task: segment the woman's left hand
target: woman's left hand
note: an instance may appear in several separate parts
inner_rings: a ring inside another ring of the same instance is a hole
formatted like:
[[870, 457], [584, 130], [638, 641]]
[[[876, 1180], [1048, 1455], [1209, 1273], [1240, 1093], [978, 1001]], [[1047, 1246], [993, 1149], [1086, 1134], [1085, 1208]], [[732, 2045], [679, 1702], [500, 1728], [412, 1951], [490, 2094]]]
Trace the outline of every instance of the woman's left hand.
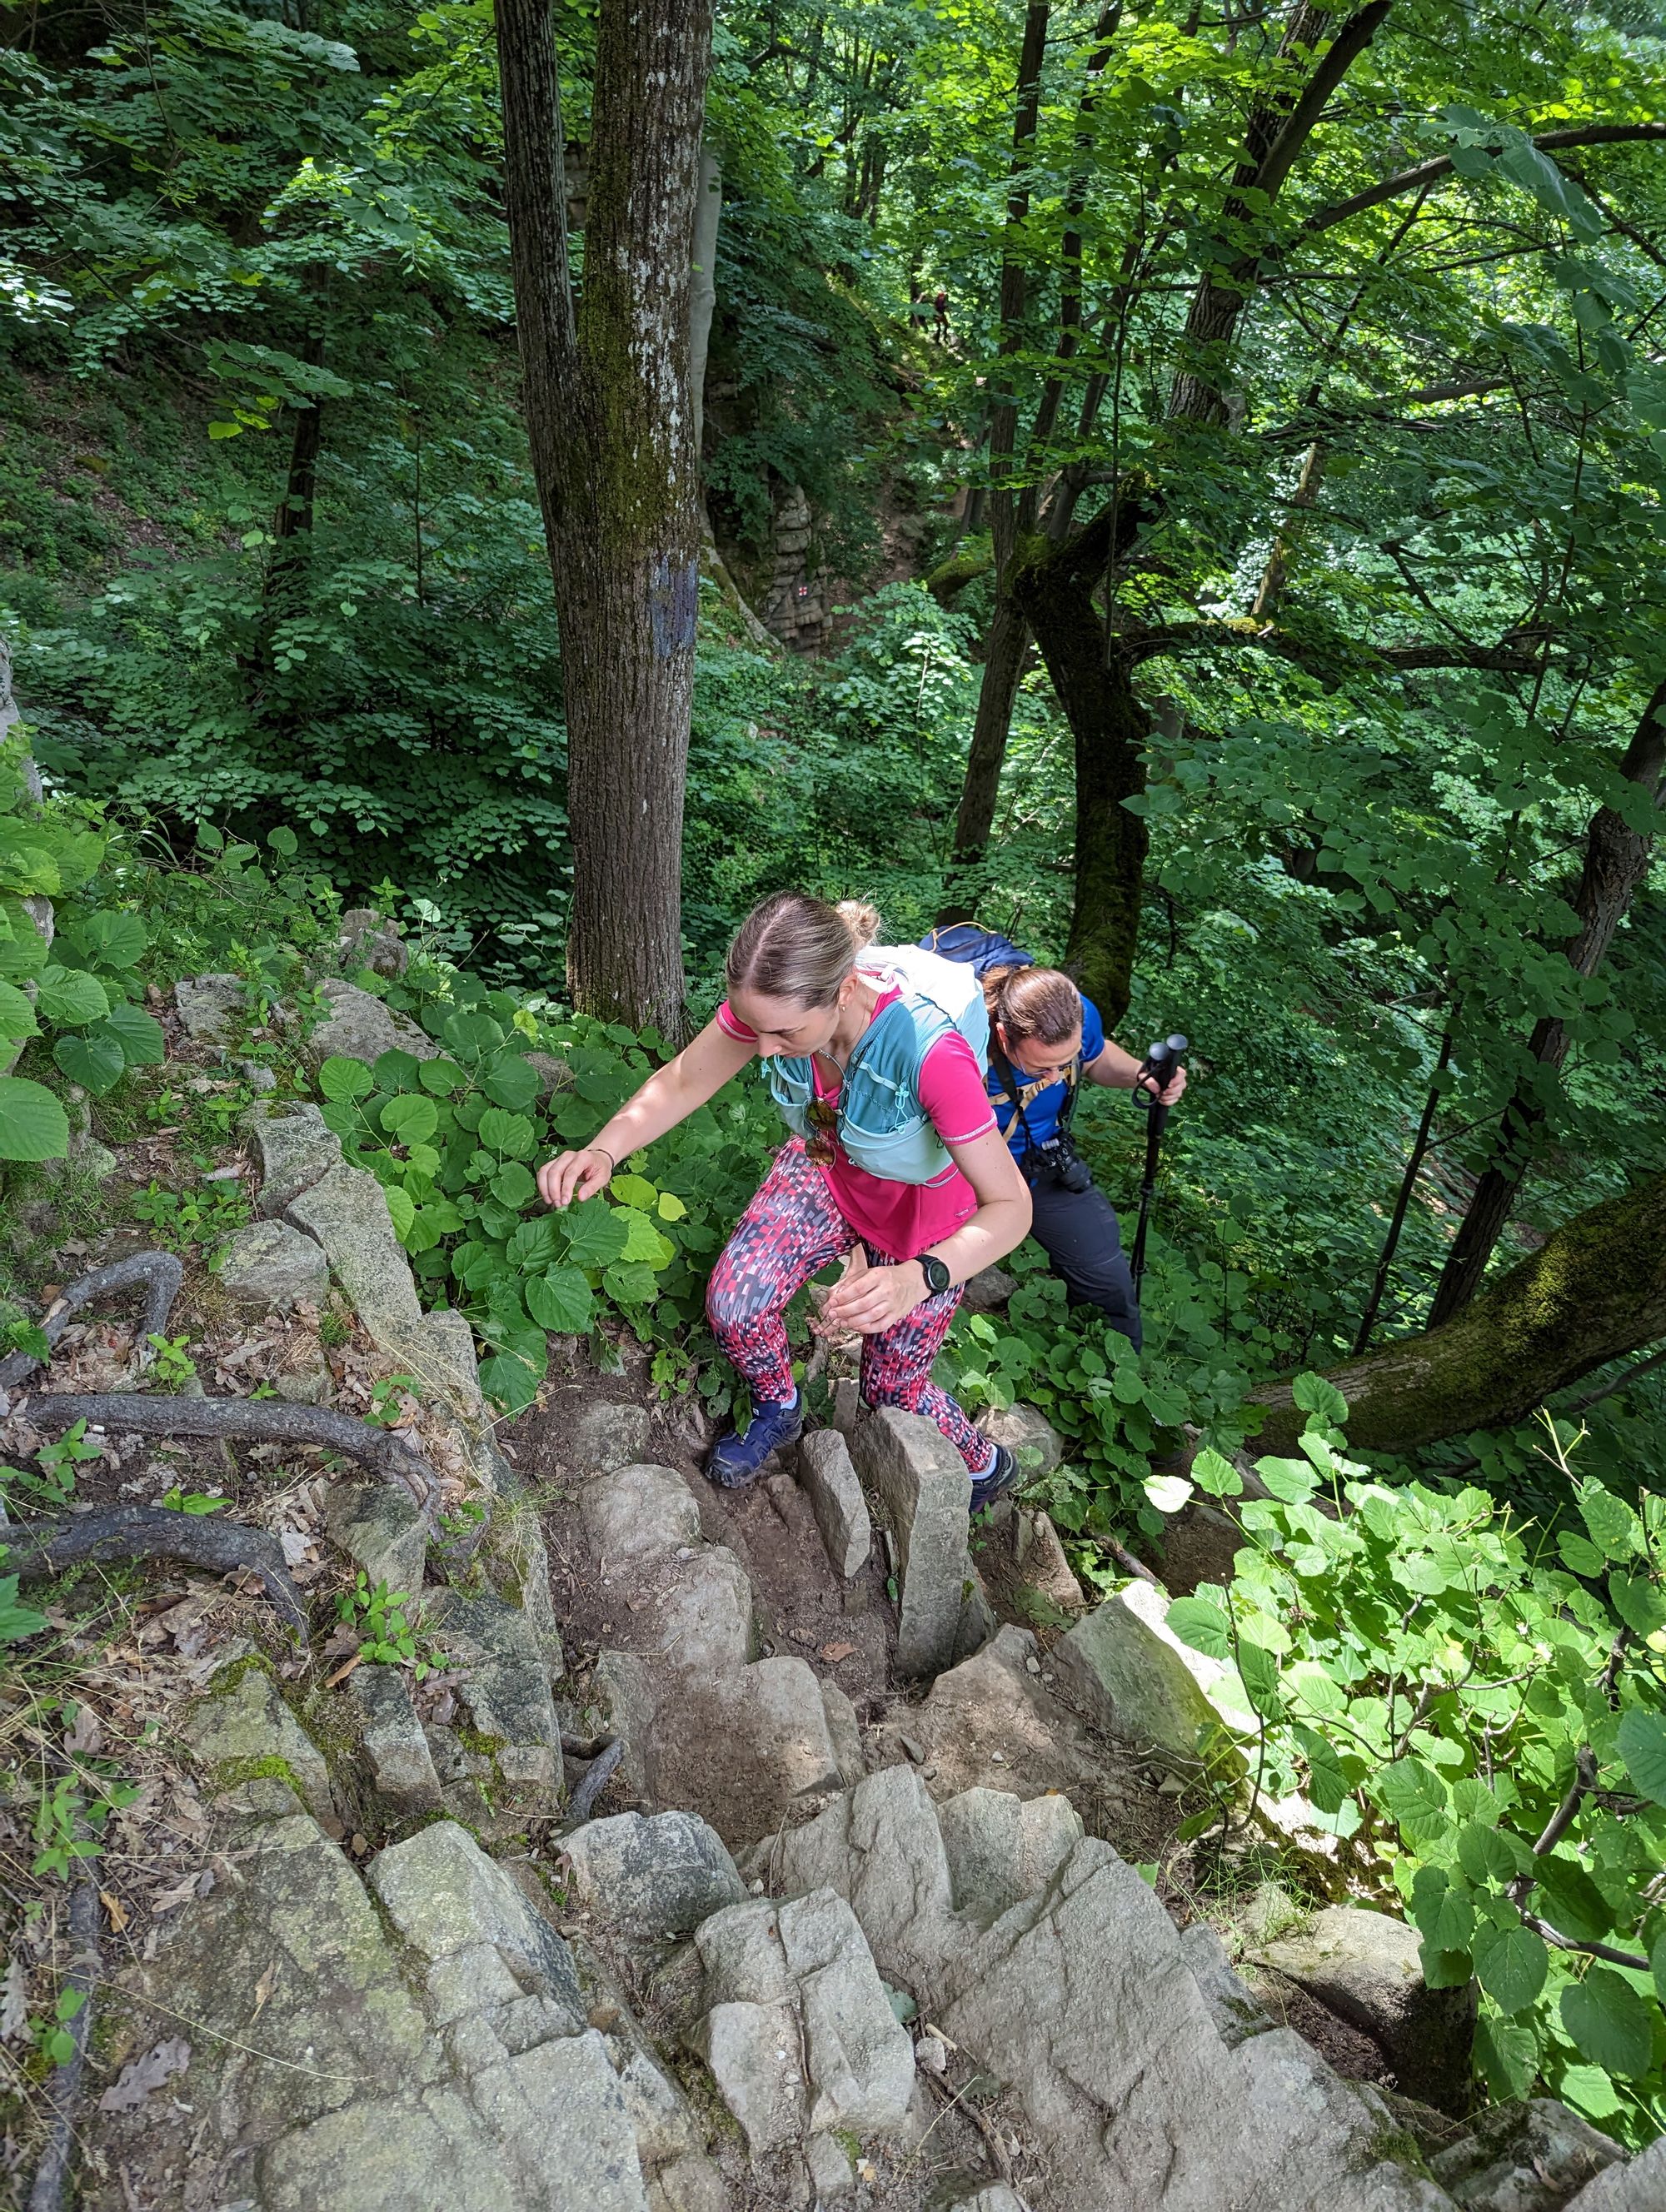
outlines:
[[883, 1334], [921, 1303], [926, 1295], [923, 1272], [916, 1261], [906, 1261], [893, 1266], [871, 1267], [844, 1277], [830, 1291], [821, 1316], [824, 1328], [853, 1329], [866, 1336]]

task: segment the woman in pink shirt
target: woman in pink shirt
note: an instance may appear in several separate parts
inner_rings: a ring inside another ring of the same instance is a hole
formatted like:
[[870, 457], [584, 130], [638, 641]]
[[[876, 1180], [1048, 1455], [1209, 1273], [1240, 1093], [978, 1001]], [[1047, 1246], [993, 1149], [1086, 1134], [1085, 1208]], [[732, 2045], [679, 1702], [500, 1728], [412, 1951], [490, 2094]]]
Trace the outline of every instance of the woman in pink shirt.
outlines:
[[855, 1256], [824, 1305], [822, 1326], [863, 1334], [863, 1400], [922, 1413], [958, 1447], [972, 1478], [972, 1510], [990, 1503], [1018, 1479], [1011, 1453], [984, 1437], [930, 1374], [967, 1279], [1015, 1249], [1031, 1226], [1031, 1195], [999, 1131], [984, 1088], [982, 1005], [970, 970], [914, 947], [878, 948], [873, 908], [783, 893], [765, 901], [744, 922], [725, 963], [729, 995], [711, 1023], [609, 1121], [592, 1145], [546, 1163], [538, 1179], [545, 1202], [559, 1207], [603, 1190], [621, 1159], [676, 1127], [756, 1056], [768, 1063], [771, 1087], [793, 1132], [716, 1263], [708, 1291], [708, 1311], [721, 1348], [750, 1385], [753, 1417], [744, 1437], [731, 1429], [714, 1445], [708, 1473], [725, 1488], [755, 1481], [770, 1455], [802, 1432], [803, 1401], [793, 1379], [783, 1309], [807, 1279], [839, 1257]]

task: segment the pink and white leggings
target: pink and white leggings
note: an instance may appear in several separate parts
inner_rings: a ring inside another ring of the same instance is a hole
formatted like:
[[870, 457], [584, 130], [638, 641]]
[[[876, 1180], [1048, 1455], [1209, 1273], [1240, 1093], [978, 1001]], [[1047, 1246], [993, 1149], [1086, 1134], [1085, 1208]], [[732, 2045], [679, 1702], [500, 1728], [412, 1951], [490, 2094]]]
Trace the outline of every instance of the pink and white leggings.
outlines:
[[[713, 1268], [706, 1309], [719, 1345], [758, 1400], [784, 1404], [795, 1392], [783, 1309], [809, 1279], [858, 1243], [858, 1234], [840, 1213], [823, 1176], [796, 1139], [781, 1151]], [[927, 1298], [882, 1334], [862, 1340], [860, 1393], [868, 1407], [889, 1406], [923, 1414], [955, 1445], [975, 1476], [988, 1469], [991, 1445], [951, 1396], [931, 1381], [931, 1370], [963, 1294], [958, 1285]], [[869, 1257], [877, 1265], [896, 1264], [870, 1249]]]

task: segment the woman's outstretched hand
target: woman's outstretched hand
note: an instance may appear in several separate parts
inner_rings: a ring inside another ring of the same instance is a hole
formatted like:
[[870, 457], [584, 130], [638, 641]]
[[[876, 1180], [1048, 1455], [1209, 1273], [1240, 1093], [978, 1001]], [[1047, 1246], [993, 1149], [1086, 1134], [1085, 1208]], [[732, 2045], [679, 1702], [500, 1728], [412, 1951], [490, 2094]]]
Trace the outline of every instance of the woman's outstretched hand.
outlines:
[[867, 1266], [864, 1254], [859, 1265], [853, 1261], [830, 1291], [821, 1315], [822, 1331], [830, 1334], [850, 1329], [864, 1335], [881, 1334], [921, 1302], [925, 1294], [923, 1274], [917, 1262], [910, 1261], [881, 1267]]
[[537, 1188], [546, 1206], [562, 1210], [571, 1203], [594, 1196], [604, 1189], [614, 1174], [614, 1165], [605, 1151], [593, 1147], [565, 1152], [544, 1164], [537, 1176]]

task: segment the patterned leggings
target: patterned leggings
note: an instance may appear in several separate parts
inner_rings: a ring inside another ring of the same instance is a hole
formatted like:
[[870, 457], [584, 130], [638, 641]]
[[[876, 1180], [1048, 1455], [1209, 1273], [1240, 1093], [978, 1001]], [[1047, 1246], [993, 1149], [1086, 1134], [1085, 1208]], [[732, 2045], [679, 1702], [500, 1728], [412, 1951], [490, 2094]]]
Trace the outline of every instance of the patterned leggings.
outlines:
[[[715, 1264], [708, 1288], [707, 1311], [721, 1350], [761, 1401], [789, 1401], [794, 1390], [783, 1310], [806, 1281], [858, 1243], [856, 1232], [838, 1212], [824, 1177], [796, 1140], [782, 1149]], [[975, 1475], [988, 1466], [991, 1446], [952, 1397], [931, 1381], [931, 1369], [963, 1294], [959, 1285], [926, 1299], [881, 1334], [863, 1339], [860, 1363], [860, 1395], [869, 1407], [890, 1406], [925, 1415], [952, 1442]], [[894, 1264], [881, 1255], [869, 1253], [877, 1265]]]

